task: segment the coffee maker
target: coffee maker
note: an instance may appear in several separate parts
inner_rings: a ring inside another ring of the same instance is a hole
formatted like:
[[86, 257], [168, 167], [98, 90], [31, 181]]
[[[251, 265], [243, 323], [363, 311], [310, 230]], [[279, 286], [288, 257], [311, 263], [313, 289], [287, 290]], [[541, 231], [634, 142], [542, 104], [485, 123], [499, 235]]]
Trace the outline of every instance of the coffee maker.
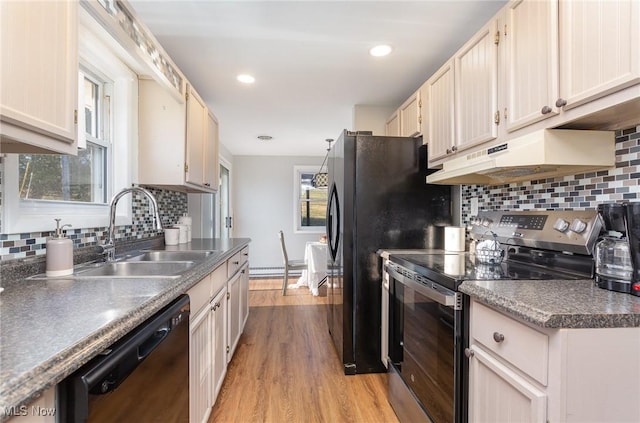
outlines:
[[595, 248], [595, 283], [601, 288], [640, 296], [640, 203], [608, 203], [598, 205], [598, 212], [603, 222], [603, 235]]

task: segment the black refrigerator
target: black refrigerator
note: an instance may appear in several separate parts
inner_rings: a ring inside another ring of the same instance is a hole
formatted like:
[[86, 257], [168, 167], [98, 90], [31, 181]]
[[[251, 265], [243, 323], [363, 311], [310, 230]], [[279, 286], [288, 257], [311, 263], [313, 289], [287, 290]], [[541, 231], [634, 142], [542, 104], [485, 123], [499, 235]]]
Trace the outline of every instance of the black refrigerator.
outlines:
[[328, 174], [327, 235], [328, 239], [327, 320], [330, 333], [346, 374], [374, 373], [387, 371], [380, 360], [381, 296], [381, 275], [379, 249], [405, 249], [442, 248], [443, 227], [452, 223], [451, 186], [426, 184], [426, 150], [421, 138], [374, 136], [369, 132], [351, 132], [345, 130], [330, 149], [328, 159]]

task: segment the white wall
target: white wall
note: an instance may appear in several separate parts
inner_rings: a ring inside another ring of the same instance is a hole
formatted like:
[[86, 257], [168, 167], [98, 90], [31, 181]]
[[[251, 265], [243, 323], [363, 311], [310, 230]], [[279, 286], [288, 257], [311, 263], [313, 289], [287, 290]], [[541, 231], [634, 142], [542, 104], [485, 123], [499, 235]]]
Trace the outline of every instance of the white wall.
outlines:
[[[252, 239], [250, 246], [250, 268], [283, 267], [282, 258], [277, 232], [282, 229], [285, 237], [289, 259], [303, 259], [306, 241], [317, 241], [321, 234], [294, 234], [294, 207], [293, 203], [294, 177], [294, 166], [305, 165], [320, 166], [325, 157], [234, 156], [233, 165], [234, 231], [233, 236], [237, 238], [248, 237]], [[266, 273], [255, 269], [251, 274]]]

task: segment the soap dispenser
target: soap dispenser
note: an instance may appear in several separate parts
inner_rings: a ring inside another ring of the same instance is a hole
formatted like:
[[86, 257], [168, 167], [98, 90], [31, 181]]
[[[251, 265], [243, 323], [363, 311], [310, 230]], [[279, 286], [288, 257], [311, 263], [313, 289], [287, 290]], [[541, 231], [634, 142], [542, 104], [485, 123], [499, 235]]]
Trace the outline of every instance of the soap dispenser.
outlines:
[[56, 223], [55, 236], [47, 240], [46, 245], [46, 276], [53, 277], [69, 275], [73, 273], [73, 247], [71, 239], [65, 237], [62, 230], [66, 227], [71, 227], [71, 225], [67, 224], [61, 227], [60, 224], [61, 219], [55, 219]]

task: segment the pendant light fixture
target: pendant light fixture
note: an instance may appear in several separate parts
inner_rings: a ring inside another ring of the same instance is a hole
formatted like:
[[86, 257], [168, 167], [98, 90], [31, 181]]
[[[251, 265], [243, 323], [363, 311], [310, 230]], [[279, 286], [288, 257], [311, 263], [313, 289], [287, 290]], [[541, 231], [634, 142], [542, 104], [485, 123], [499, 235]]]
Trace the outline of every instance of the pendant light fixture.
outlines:
[[323, 168], [328, 158], [329, 153], [331, 148], [331, 144], [334, 140], [329, 138], [325, 140], [328, 143], [327, 152], [318, 172], [313, 176], [312, 181], [312, 186], [315, 188], [328, 188], [328, 168], [323, 173]]

